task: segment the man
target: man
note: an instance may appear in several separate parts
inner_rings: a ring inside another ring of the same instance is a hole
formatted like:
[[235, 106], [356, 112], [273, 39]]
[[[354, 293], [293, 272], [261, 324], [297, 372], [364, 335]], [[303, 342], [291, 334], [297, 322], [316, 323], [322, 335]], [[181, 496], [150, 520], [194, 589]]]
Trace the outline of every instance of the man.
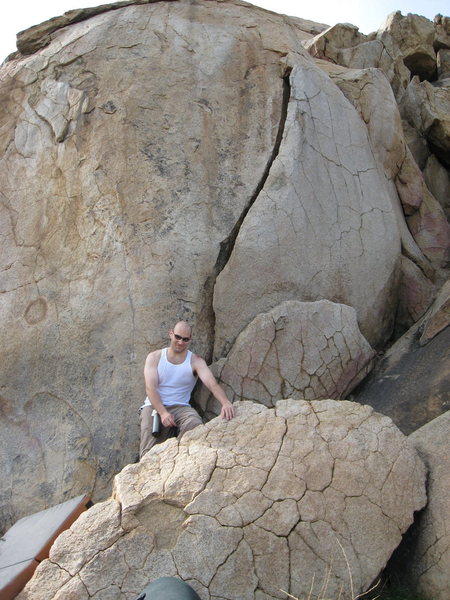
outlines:
[[[235, 415], [234, 408], [203, 359], [193, 353], [188, 349], [192, 336], [192, 328], [187, 322], [180, 321], [169, 331], [170, 343], [169, 347], [151, 352], [147, 357], [145, 364], [144, 373], [147, 397], [141, 411], [141, 432], [140, 459], [155, 444], [165, 441], [169, 436], [171, 428], [177, 427], [179, 437], [191, 429], [203, 423], [200, 416], [190, 404], [190, 397], [198, 377], [203, 382], [222, 406], [221, 413], [222, 418], [229, 420]], [[152, 414], [155, 410], [159, 414], [161, 421], [161, 435], [157, 437], [152, 436], [153, 418]]]

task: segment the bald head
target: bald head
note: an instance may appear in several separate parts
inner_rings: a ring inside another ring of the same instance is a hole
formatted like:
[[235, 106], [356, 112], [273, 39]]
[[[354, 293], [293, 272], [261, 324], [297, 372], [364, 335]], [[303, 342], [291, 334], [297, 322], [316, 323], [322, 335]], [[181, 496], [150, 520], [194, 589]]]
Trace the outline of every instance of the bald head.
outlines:
[[192, 336], [192, 328], [187, 322], [183, 321], [179, 321], [169, 332], [169, 336], [171, 340], [170, 348], [173, 353], [187, 352], [187, 347], [191, 340]]
[[[184, 335], [188, 335], [190, 338], [192, 335], [192, 326], [188, 323], [185, 321], [180, 321], [176, 323], [176, 324], [173, 328], [174, 333], [179, 333], [184, 336]], [[179, 328], [183, 330], [183, 333], [178, 332]]]

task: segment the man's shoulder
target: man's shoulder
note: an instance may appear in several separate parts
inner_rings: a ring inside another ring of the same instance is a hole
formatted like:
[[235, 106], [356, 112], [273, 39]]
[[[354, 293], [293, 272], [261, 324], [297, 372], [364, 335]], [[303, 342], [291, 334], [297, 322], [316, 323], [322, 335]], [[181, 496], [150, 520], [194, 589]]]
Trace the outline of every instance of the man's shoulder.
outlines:
[[205, 359], [196, 354], [192, 352], [191, 355], [191, 363], [192, 365], [199, 364], [205, 364], [206, 366], [206, 362]]
[[153, 351], [148, 354], [146, 360], [146, 364], [153, 365], [151, 364], [156, 364], [158, 363], [160, 358], [161, 358], [162, 350], [164, 349], [159, 349], [154, 351]]

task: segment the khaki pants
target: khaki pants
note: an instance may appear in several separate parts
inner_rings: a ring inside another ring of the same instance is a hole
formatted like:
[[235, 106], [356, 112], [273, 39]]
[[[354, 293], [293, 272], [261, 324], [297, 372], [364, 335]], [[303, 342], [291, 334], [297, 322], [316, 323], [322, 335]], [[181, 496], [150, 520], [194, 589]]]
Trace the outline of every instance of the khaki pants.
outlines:
[[[154, 409], [150, 406], [145, 406], [141, 411], [140, 417], [141, 429], [140, 452], [140, 459], [156, 444], [162, 443], [168, 439], [171, 427], [164, 427], [161, 423], [161, 435], [155, 438], [152, 433], [153, 418], [151, 414]], [[165, 408], [174, 416], [178, 429], [178, 433], [177, 437], [179, 438], [186, 432], [202, 424], [202, 420], [198, 413], [189, 405], [178, 405]]]

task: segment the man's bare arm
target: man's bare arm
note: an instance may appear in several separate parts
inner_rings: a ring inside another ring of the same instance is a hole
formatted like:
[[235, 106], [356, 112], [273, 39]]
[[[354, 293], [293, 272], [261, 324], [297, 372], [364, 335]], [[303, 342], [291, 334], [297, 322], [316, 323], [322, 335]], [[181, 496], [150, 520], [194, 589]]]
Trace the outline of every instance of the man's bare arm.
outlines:
[[232, 404], [228, 399], [224, 391], [203, 359], [197, 356], [194, 356], [192, 362], [192, 367], [205, 386], [207, 387], [222, 406], [221, 413], [222, 418], [229, 420], [235, 416], [235, 410]]
[[158, 390], [158, 383], [159, 383], [157, 367], [161, 355], [161, 351], [154, 351], [147, 356], [144, 369], [144, 374], [147, 398], [148, 397], [152, 406], [158, 413], [160, 415], [162, 424], [167, 427], [176, 426], [175, 420], [173, 416], [164, 406], [161, 400]]

